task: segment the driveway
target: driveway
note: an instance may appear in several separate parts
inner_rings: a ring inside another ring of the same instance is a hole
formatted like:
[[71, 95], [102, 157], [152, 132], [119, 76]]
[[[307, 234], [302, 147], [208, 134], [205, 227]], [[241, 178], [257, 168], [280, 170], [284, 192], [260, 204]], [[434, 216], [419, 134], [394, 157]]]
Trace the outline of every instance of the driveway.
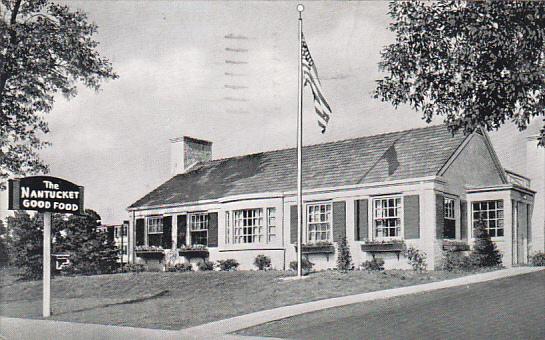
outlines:
[[445, 289], [432, 292], [362, 303], [305, 314], [254, 327], [238, 333], [242, 335], [267, 336], [282, 338], [309, 339], [455, 339], [545, 339], [545, 271], [532, 273], [483, 283]]

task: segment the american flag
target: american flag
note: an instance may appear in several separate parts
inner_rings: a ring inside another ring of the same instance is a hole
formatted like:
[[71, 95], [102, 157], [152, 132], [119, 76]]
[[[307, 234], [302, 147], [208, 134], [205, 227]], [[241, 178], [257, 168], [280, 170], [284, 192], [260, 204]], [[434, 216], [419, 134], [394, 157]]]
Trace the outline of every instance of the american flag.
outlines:
[[321, 132], [324, 133], [332, 112], [330, 107], [323, 94], [320, 81], [317, 70], [303, 35], [302, 36], [302, 67], [304, 83], [304, 86], [310, 85], [313, 94], [315, 110], [318, 116], [318, 124], [322, 130]]

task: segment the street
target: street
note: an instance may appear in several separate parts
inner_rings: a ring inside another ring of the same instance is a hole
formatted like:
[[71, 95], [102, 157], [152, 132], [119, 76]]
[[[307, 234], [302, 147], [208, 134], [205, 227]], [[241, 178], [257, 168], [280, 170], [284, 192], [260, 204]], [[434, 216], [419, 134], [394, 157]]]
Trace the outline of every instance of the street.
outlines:
[[361, 303], [307, 314], [261, 325], [241, 332], [238, 334], [283, 338], [306, 339], [451, 339], [545, 339], [545, 271], [534, 273], [477, 284], [367, 303]]

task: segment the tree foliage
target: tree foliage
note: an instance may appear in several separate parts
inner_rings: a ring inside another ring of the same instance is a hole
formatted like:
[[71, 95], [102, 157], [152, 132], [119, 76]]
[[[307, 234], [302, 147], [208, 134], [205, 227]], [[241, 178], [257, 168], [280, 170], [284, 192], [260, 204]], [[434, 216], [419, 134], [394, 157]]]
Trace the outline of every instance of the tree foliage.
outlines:
[[113, 79], [117, 78], [108, 60], [101, 57], [96, 50], [99, 43], [92, 39], [97, 30], [97, 25], [88, 22], [86, 14], [80, 11], [72, 11], [66, 6], [56, 4], [46, 0], [0, 0], [0, 182], [11, 175], [25, 175], [30, 173], [47, 172], [48, 168], [36, 153], [49, 143], [42, 140], [42, 134], [48, 133], [48, 126], [43, 116], [53, 108], [55, 95], [61, 93], [67, 98], [74, 97], [77, 93], [76, 83], [81, 83], [90, 88], [99, 90], [101, 81], [109, 78]]
[[13, 264], [20, 269], [20, 274], [23, 279], [40, 279], [42, 276], [43, 252], [43, 219], [40, 213], [32, 216], [25, 212], [16, 211], [14, 216], [9, 216], [7, 219], [8, 228], [12, 235], [10, 247]]
[[4, 224], [4, 223], [0, 218], [0, 266], [6, 265], [9, 263], [10, 259], [10, 252], [8, 248], [9, 244], [10, 236], [7, 229]]
[[346, 237], [343, 237], [338, 244], [337, 267], [338, 271], [346, 271], [353, 270], [354, 266], [353, 267], [352, 259], [349, 246], [348, 245]]
[[486, 226], [481, 216], [476, 222], [474, 229], [474, 235], [475, 241], [471, 255], [474, 260], [475, 265], [479, 267], [485, 267], [498, 266], [502, 264], [502, 256], [486, 229]]
[[[107, 234], [97, 230], [97, 221], [101, 217], [92, 210], [86, 210], [84, 216], [56, 214], [52, 214], [52, 254], [61, 253], [67, 253], [71, 264], [67, 269], [68, 273], [75, 274], [94, 274], [111, 273], [117, 270], [118, 250], [112, 240], [108, 238]], [[40, 279], [42, 275], [43, 251], [43, 219], [42, 214], [29, 215], [28, 213], [17, 211], [14, 216], [7, 217], [8, 228], [11, 232], [10, 245], [9, 249], [13, 264], [20, 269], [20, 276], [25, 279]]]
[[[429, 124], [434, 116], [442, 116], [451, 132], [462, 130], [466, 135], [481, 126], [489, 131], [496, 129], [509, 120], [515, 123], [521, 131], [525, 129], [533, 117], [545, 117], [545, 1], [445, 1], [430, 2], [405, 1], [391, 3], [389, 13], [393, 20], [389, 30], [395, 33], [395, 42], [382, 50], [379, 68], [387, 74], [377, 82], [375, 97], [391, 103], [396, 107], [401, 104], [406, 104], [423, 113], [423, 117]], [[544, 145], [545, 123], [540, 134], [540, 146]]]
[[99, 225], [100, 217], [96, 212], [90, 209], [86, 209], [83, 216], [71, 215], [63, 222], [63, 236], [57, 241], [58, 247], [56, 251], [69, 254], [70, 264], [66, 271], [71, 274], [82, 274], [86, 275], [97, 274], [106, 274], [115, 272], [119, 266], [117, 262], [119, 252], [113, 240], [109, 238], [106, 232], [96, 231]]

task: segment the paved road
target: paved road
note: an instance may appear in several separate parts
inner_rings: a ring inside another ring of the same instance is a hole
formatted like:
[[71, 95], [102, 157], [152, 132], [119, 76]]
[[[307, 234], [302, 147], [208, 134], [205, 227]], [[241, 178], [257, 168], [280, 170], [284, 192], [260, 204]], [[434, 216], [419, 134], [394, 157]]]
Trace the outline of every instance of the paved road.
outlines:
[[267, 336], [298, 339], [476, 339], [545, 339], [545, 270], [534, 273], [482, 283], [379, 301], [356, 304], [302, 315], [255, 327], [239, 333], [244, 335]]

